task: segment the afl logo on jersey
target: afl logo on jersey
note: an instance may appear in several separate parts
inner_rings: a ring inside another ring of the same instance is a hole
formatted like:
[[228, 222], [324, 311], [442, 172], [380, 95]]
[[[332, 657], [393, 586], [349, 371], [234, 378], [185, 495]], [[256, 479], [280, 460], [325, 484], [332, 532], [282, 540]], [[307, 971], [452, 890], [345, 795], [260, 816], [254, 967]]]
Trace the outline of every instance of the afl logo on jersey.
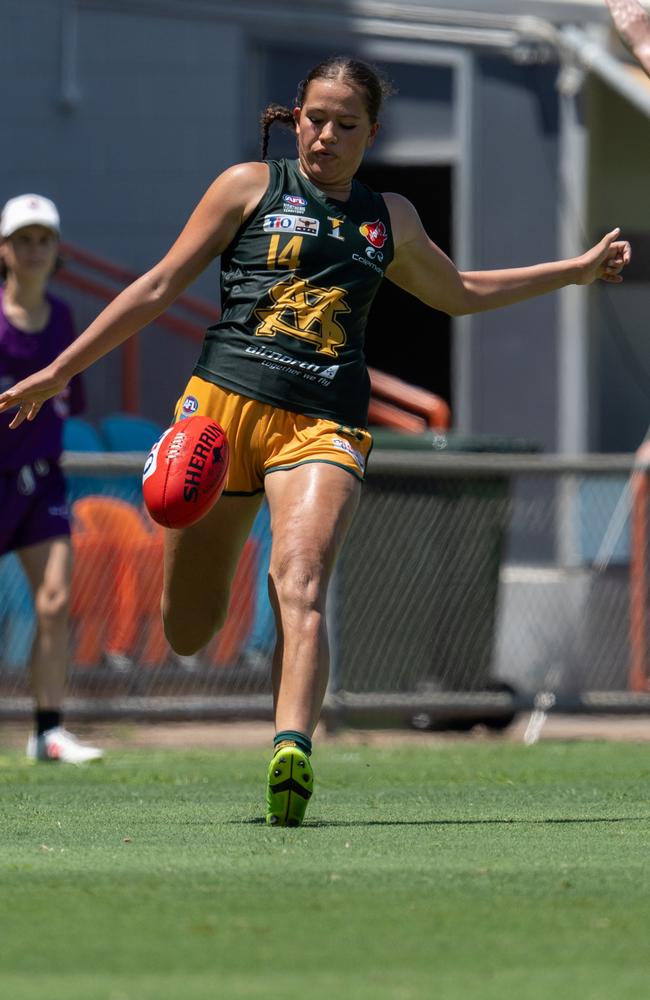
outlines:
[[181, 419], [189, 417], [193, 415], [198, 411], [199, 403], [196, 397], [190, 395], [185, 397], [182, 407]]
[[293, 207], [306, 207], [307, 203], [306, 199], [300, 196], [287, 194], [284, 194], [282, 197], [283, 202]]
[[368, 241], [371, 245], [377, 249], [381, 249], [384, 245], [388, 235], [384, 223], [379, 220], [372, 222], [364, 223], [359, 226], [359, 231]]

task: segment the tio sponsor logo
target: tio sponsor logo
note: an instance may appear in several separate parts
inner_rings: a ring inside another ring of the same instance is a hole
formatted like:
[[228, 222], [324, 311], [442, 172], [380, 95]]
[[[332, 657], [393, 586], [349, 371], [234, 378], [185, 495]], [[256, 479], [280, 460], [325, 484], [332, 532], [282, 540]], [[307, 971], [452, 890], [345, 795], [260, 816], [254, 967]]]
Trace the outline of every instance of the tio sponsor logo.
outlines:
[[294, 232], [303, 235], [318, 236], [320, 224], [318, 220], [304, 216], [288, 215], [281, 215], [273, 214], [264, 217], [263, 226], [263, 232]]

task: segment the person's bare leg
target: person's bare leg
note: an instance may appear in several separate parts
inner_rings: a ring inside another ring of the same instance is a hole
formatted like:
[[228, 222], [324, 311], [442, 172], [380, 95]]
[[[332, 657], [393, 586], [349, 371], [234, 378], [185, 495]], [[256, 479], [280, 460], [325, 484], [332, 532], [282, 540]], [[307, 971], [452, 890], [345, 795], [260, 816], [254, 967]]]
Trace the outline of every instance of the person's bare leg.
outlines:
[[186, 529], [165, 531], [163, 592], [162, 597], [162, 611], [165, 634], [174, 651], [181, 655], [190, 655], [202, 648], [223, 625], [228, 609], [231, 585], [243, 547], [248, 537], [262, 499], [261, 494], [250, 497], [222, 496], [213, 509], [197, 523]]
[[63, 537], [45, 541], [17, 551], [33, 594], [37, 624], [29, 665], [32, 691], [38, 709], [60, 709], [63, 701], [69, 656], [69, 607], [72, 559], [69, 539]]
[[29, 739], [27, 751], [28, 756], [36, 759], [78, 764], [100, 759], [104, 755], [102, 750], [81, 743], [62, 727], [62, 710], [69, 658], [69, 609], [72, 567], [71, 544], [67, 536], [41, 542], [17, 551], [33, 593], [37, 624], [30, 660], [30, 677], [35, 706], [35, 732]]
[[325, 463], [308, 463], [294, 469], [267, 474], [265, 486], [271, 514], [272, 544], [269, 587], [275, 613], [278, 637], [273, 670], [275, 722], [277, 731], [294, 730], [311, 736], [318, 721], [329, 675], [329, 654], [326, 624], [326, 601], [328, 585], [338, 552], [345, 538], [359, 501], [360, 483], [345, 470]]

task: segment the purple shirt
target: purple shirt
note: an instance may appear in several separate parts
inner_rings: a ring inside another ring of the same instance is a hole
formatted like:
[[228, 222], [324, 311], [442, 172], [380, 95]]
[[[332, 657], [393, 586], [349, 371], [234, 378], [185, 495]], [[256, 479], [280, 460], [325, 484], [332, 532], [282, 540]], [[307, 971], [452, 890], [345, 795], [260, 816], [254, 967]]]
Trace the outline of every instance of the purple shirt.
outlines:
[[[14, 410], [0, 414], [0, 472], [16, 471], [39, 458], [57, 461], [62, 451], [63, 422], [67, 416], [82, 412], [85, 407], [83, 384], [79, 376], [75, 376], [61, 393], [44, 403], [35, 421], [24, 421], [16, 430], [9, 430], [9, 424], [15, 414]], [[46, 298], [52, 307], [48, 324], [41, 332], [27, 333], [18, 329], [9, 322], [2, 307], [4, 289], [0, 286], [0, 391], [4, 391], [22, 379], [51, 363], [76, 337], [71, 311], [65, 302], [48, 293]]]

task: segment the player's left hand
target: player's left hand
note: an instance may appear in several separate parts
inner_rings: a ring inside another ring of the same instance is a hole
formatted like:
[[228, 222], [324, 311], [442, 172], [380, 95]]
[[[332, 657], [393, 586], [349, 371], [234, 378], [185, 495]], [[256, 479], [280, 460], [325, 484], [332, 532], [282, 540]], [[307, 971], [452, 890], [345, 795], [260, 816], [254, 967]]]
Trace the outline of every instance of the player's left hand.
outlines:
[[616, 28], [624, 44], [632, 51], [641, 44], [647, 44], [650, 39], [650, 19], [643, 5], [637, 0], [604, 0], [609, 9]]
[[613, 283], [620, 283], [624, 280], [621, 274], [623, 268], [631, 261], [631, 247], [628, 241], [618, 239], [621, 228], [617, 228], [604, 236], [601, 241], [577, 259], [579, 274], [575, 284], [584, 285], [589, 284], [598, 279]]

